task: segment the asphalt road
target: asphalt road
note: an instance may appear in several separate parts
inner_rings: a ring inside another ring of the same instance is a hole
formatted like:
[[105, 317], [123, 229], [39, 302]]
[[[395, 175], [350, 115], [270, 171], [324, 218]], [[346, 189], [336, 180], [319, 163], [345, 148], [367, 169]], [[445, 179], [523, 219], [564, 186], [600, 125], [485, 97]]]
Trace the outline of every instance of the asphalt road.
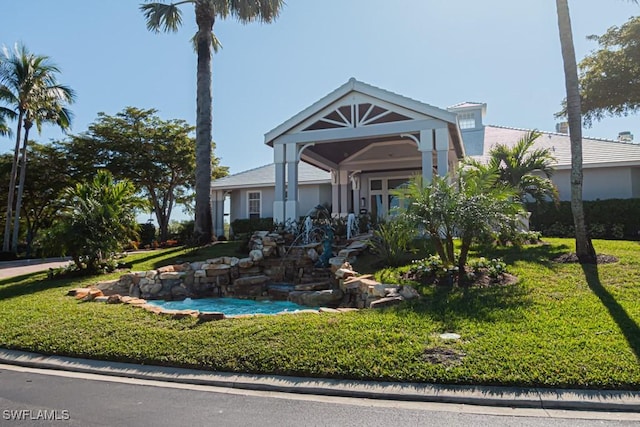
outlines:
[[530, 409], [493, 408], [433, 403], [404, 402], [315, 396], [268, 392], [260, 392], [132, 379], [17, 367], [2, 365], [0, 369], [0, 426], [42, 425], [81, 426], [200, 426], [448, 426], [492, 426], [561, 427], [588, 426], [627, 426], [638, 425], [638, 421], [624, 421], [625, 414], [593, 412], [573, 412]]
[[69, 258], [49, 258], [45, 259], [31, 259], [12, 261], [6, 261], [0, 262], [0, 280], [32, 273], [42, 271], [46, 271], [50, 268], [56, 268], [68, 265], [70, 262]]

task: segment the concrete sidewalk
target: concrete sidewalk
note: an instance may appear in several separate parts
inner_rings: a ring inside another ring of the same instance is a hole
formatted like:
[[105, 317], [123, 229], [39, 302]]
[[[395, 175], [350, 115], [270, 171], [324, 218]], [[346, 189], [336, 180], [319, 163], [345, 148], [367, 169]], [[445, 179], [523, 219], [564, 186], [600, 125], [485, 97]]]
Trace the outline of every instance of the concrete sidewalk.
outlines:
[[222, 373], [189, 369], [153, 366], [43, 355], [13, 350], [0, 349], [0, 363], [36, 368], [51, 369], [143, 379], [251, 390], [390, 400], [450, 403], [505, 407], [619, 412], [640, 413], [640, 391], [578, 390], [504, 387], [440, 385], [419, 383], [370, 382], [366, 381], [321, 379], [264, 375]]

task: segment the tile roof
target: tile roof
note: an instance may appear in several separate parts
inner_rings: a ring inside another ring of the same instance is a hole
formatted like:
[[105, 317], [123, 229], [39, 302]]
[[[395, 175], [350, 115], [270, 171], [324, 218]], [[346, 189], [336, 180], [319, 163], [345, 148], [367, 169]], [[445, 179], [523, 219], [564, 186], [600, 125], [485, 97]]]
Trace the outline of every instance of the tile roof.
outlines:
[[[212, 181], [211, 186], [212, 189], [227, 189], [253, 187], [266, 187], [275, 185], [275, 165], [274, 163], [244, 171]], [[298, 169], [299, 185], [321, 183], [330, 183], [330, 173], [304, 162], [300, 162]]]
[[[583, 137], [583, 167], [589, 167], [621, 165], [640, 165], [640, 144], [587, 137]], [[561, 169], [571, 168], [571, 161], [570, 139], [569, 135], [550, 132], [541, 132], [542, 134], [536, 141], [534, 148], [550, 148], [556, 159], [556, 168]], [[512, 146], [530, 130], [498, 126], [487, 126], [485, 128], [483, 156], [473, 156], [480, 159], [486, 159], [491, 148], [496, 144], [501, 144]]]

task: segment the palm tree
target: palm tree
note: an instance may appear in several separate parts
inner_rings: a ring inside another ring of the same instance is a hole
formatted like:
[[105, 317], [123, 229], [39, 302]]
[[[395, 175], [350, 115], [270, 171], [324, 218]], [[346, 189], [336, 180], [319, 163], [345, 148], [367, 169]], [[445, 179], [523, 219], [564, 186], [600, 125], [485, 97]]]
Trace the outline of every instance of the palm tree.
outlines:
[[[35, 123], [39, 126], [46, 121], [56, 122], [63, 126], [68, 123], [69, 114], [63, 105], [73, 102], [74, 94], [72, 90], [65, 86], [58, 84], [56, 76], [60, 71], [57, 66], [51, 63], [48, 56], [31, 54], [24, 45], [17, 45], [11, 54], [8, 49], [4, 48], [2, 61], [0, 61], [0, 101], [14, 110], [17, 117], [16, 141], [8, 194], [8, 202], [3, 244], [3, 251], [8, 251], [11, 238], [11, 222], [13, 214], [13, 206], [22, 131], [25, 130], [24, 140], [26, 144], [30, 127]], [[12, 247], [16, 251], [18, 236], [14, 234]], [[23, 155], [23, 170], [26, 162], [26, 146]], [[17, 208], [15, 213], [16, 217], [20, 214]]]
[[558, 25], [564, 66], [565, 83], [567, 95], [566, 100], [566, 109], [570, 134], [572, 160], [571, 165], [571, 205], [576, 235], [576, 254], [581, 264], [596, 264], [596, 253], [591, 241], [587, 234], [583, 205], [582, 194], [583, 178], [581, 102], [579, 88], [579, 83], [569, 10], [568, 0], [556, 0]]
[[196, 22], [198, 27], [194, 40], [197, 57], [197, 92], [195, 198], [195, 237], [198, 243], [203, 244], [211, 241], [212, 233], [212, 226], [210, 202], [212, 123], [212, 61], [211, 57], [212, 49], [219, 45], [213, 33], [213, 28], [216, 18], [234, 17], [244, 24], [254, 21], [269, 23], [275, 20], [284, 4], [284, 0], [184, 0], [169, 4], [158, 2], [147, 3], [140, 6], [147, 22], [147, 28], [154, 32], [176, 32], [182, 23], [180, 5], [189, 3], [194, 5]]
[[[530, 197], [537, 201], [543, 201], [551, 198], [556, 201], [559, 199], [557, 190], [552, 181], [554, 157], [549, 149], [533, 149], [536, 139], [540, 137], [541, 133], [536, 131], [529, 131], [512, 147], [502, 144], [498, 144], [491, 149], [489, 153], [490, 158], [489, 165], [499, 172], [499, 180], [518, 190], [520, 201], [524, 202]], [[540, 172], [543, 176], [535, 175]]]
[[11, 110], [7, 108], [0, 106], [0, 136], [6, 136], [11, 137], [12, 133], [10, 128], [6, 121], [8, 117], [9, 118], [15, 118], [15, 113]]
[[[11, 250], [15, 253], [17, 249], [20, 221], [20, 215], [22, 204], [22, 200], [25, 184], [27, 160], [27, 151], [29, 132], [35, 122], [38, 131], [40, 134], [43, 122], [51, 123], [55, 123], [64, 131], [70, 128], [71, 120], [71, 112], [61, 104], [61, 95], [59, 91], [45, 89], [42, 94], [42, 99], [35, 100], [33, 104], [35, 106], [31, 111], [26, 114], [24, 121], [24, 134], [20, 164], [20, 172], [14, 219], [13, 236]], [[65, 98], [70, 101], [70, 98]]]

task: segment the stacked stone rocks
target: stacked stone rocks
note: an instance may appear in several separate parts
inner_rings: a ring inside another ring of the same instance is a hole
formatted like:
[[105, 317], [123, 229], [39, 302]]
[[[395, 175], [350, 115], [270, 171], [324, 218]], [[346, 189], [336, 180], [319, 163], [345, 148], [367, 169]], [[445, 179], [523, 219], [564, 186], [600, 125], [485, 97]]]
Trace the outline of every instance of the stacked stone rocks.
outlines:
[[281, 234], [257, 231], [251, 238], [249, 244], [249, 256], [245, 258], [223, 257], [196, 262], [171, 265], [148, 271], [126, 273], [115, 281], [101, 283], [96, 286], [105, 296], [120, 295], [145, 300], [161, 299], [166, 300], [177, 300], [186, 298], [217, 297], [231, 297], [249, 299], [289, 300], [298, 304], [313, 307], [330, 307], [376, 308], [388, 306], [418, 296], [415, 290], [407, 286], [385, 285], [373, 280], [372, 276], [362, 276], [355, 272], [348, 261], [366, 247], [362, 242], [354, 242], [339, 252], [340, 256], [330, 258], [330, 268], [316, 268], [315, 264], [323, 247], [319, 243], [300, 246], [288, 246]]

